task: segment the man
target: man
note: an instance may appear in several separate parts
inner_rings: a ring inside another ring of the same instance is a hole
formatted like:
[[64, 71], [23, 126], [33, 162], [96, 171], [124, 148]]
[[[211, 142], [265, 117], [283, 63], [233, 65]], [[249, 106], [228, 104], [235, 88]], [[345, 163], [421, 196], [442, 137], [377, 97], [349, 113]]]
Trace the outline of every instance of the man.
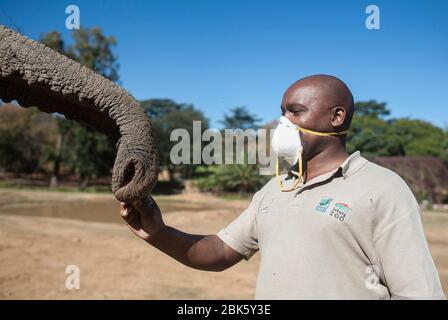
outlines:
[[440, 281], [424, 235], [418, 203], [405, 182], [394, 172], [369, 162], [357, 152], [349, 156], [345, 149], [345, 132], [349, 129], [353, 113], [353, 97], [347, 86], [340, 79], [325, 75], [315, 75], [297, 81], [285, 92], [282, 102], [283, 121], [297, 140], [290, 140], [288, 136], [276, 140], [283, 146], [288, 139], [298, 146], [300, 159], [294, 158], [289, 174], [280, 176], [280, 184], [275, 177], [255, 194], [249, 207], [234, 221], [215, 235], [195, 235], [182, 232], [164, 224], [158, 207], [151, 197], [133, 205], [122, 203], [121, 214], [136, 235], [180, 262], [193, 268], [211, 271], [222, 271], [260, 251], [261, 261], [256, 290], [255, 299], [444, 299]]

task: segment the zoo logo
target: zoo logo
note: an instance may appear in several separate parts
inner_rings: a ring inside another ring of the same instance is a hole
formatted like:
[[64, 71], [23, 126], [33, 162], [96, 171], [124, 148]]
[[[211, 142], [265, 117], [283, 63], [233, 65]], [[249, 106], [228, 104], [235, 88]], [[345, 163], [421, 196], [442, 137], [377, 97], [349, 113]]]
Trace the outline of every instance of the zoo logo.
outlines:
[[329, 215], [332, 216], [342, 222], [345, 218], [347, 214], [348, 213], [352, 210], [347, 204], [341, 203], [336, 203], [334, 207], [331, 211]]
[[264, 207], [260, 210], [260, 214], [264, 214], [269, 212], [270, 210], [271, 205], [274, 199], [269, 199], [271, 200], [268, 200], [266, 205], [264, 205]]
[[325, 213], [325, 212], [329, 206], [333, 199], [329, 197], [323, 197], [319, 202], [317, 206], [316, 206], [314, 210], [318, 212]]

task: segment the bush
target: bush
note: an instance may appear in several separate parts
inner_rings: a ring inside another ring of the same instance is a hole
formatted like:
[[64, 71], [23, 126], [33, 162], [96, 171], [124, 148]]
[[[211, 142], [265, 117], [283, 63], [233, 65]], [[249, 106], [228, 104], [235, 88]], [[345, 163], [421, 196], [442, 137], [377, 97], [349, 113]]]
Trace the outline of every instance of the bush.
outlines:
[[157, 183], [151, 192], [153, 194], [162, 194], [166, 195], [171, 194], [176, 194], [181, 192], [184, 187], [184, 183], [180, 180], [176, 179], [169, 181], [158, 181]]
[[258, 190], [271, 178], [267, 176], [261, 176], [259, 173], [259, 168], [257, 165], [241, 164], [235, 164], [231, 165], [220, 165], [210, 166], [207, 168], [208, 174], [201, 178], [196, 179], [194, 182], [200, 191], [225, 192], [229, 192], [250, 193]]
[[442, 203], [444, 204], [448, 204], [448, 193], [444, 195], [442, 199]]

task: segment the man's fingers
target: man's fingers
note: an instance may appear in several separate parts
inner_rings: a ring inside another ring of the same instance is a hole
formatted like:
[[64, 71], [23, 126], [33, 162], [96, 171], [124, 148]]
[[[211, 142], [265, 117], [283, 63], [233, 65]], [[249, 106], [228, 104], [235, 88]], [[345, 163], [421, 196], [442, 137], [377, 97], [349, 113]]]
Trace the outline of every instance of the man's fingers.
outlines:
[[132, 206], [130, 205], [132, 204], [130, 204], [126, 202], [120, 202], [121, 207], [125, 209]]
[[130, 206], [126, 208], [121, 207], [120, 214], [123, 219], [128, 223], [133, 220], [136, 215], [138, 215], [138, 211], [137, 213], [133, 208], [133, 207]]
[[149, 239], [149, 231], [145, 230], [143, 226], [144, 222], [147, 222], [147, 227], [150, 231], [157, 215], [160, 215], [160, 210], [155, 201], [150, 197], [148, 197], [137, 201], [131, 204], [123, 202], [120, 203], [121, 208], [119, 213], [126, 222], [129, 229], [135, 234], [139, 237], [145, 240]]
[[134, 226], [140, 225], [139, 218], [140, 220], [140, 213], [136, 210], [131, 211], [133, 212], [128, 213], [128, 215], [124, 217], [123, 217], [126, 222], [129, 226], [136, 227]]

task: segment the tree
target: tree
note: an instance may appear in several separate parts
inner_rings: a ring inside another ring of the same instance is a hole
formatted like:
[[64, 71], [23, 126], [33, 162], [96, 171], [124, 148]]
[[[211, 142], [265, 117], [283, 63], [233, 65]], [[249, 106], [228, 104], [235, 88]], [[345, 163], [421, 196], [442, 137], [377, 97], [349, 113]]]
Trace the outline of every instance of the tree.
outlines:
[[[234, 153], [234, 160], [233, 164], [212, 165], [203, 169], [205, 176], [196, 180], [196, 184], [200, 190], [207, 191], [224, 192], [222, 191], [245, 193], [252, 192], [258, 190], [270, 177], [260, 175], [258, 164], [248, 164], [248, 148], [257, 148], [257, 146], [249, 146], [249, 141], [244, 141], [244, 164], [236, 164], [236, 159], [237, 155]], [[243, 130], [250, 129], [257, 129], [260, 120], [257, 116], [250, 113], [246, 107], [237, 107], [230, 110], [230, 115], [226, 114], [221, 122], [226, 129], [239, 129]], [[234, 146], [237, 143], [234, 139]], [[223, 154], [223, 159], [226, 157]]]
[[355, 115], [359, 117], [370, 116], [377, 118], [383, 118], [386, 116], [390, 115], [390, 110], [385, 106], [388, 105], [384, 102], [380, 103], [373, 99], [368, 101], [355, 103]]
[[398, 138], [403, 148], [405, 155], [412, 156], [426, 155], [442, 157], [445, 147], [444, 145], [446, 137], [446, 132], [426, 121], [405, 118], [401, 118], [391, 122], [393, 134]]
[[64, 42], [62, 38], [60, 33], [56, 31], [51, 31], [41, 36], [40, 42], [49, 47], [59, 52], [59, 53], [67, 55], [65, 48]]
[[[441, 156], [441, 157], [448, 165], [448, 128], [445, 128], [444, 132], [443, 145], [443, 150]], [[448, 198], [448, 193], [447, 195], [447, 200]]]
[[223, 191], [232, 192], [237, 192], [243, 194], [256, 191], [266, 183], [270, 177], [260, 175], [259, 173], [258, 166], [246, 164], [231, 164], [229, 165], [216, 165], [208, 167], [207, 175], [196, 180], [196, 186], [202, 191], [225, 192]]
[[230, 115], [225, 114], [223, 120], [219, 123], [223, 124], [224, 128], [231, 129], [238, 129], [245, 130], [249, 128], [253, 128], [254, 129], [258, 127], [257, 123], [261, 121], [256, 115], [252, 114], [248, 111], [247, 107], [243, 106], [239, 106], [241, 107], [236, 107], [230, 110]]
[[97, 27], [90, 29], [85, 29], [83, 28], [74, 30], [72, 35], [75, 42], [74, 45], [68, 47], [66, 51], [67, 55], [74, 58], [76, 61], [102, 75], [112, 81], [119, 81], [118, 70], [119, 66], [117, 62], [117, 57], [113, 54], [112, 47], [116, 46], [116, 39], [112, 36], [107, 37], [103, 35], [102, 30]]
[[177, 103], [170, 99], [149, 99], [147, 100], [140, 101], [141, 105], [145, 111], [148, 116], [153, 120], [159, 119], [165, 116], [170, 113], [179, 111], [188, 105], [182, 104]]
[[65, 151], [65, 153], [70, 155], [66, 161], [68, 166], [79, 175], [81, 182], [80, 188], [87, 188], [90, 178], [106, 176], [111, 175], [111, 169], [113, 165], [115, 157], [115, 151], [112, 141], [104, 135], [100, 134], [90, 127], [80, 125], [72, 127], [66, 139], [67, 140], [66, 147], [70, 145], [70, 149]]
[[39, 171], [39, 165], [44, 151], [53, 141], [55, 129], [53, 119], [50, 115], [41, 113], [34, 108], [24, 109], [11, 104], [4, 104], [0, 106], [0, 167], [3, 171], [31, 173]]
[[69, 161], [69, 152], [67, 151], [67, 147], [64, 142], [66, 136], [70, 131], [73, 125], [70, 121], [65, 119], [64, 117], [56, 116], [54, 118], [56, 123], [57, 131], [57, 135], [55, 141], [52, 146], [47, 148], [44, 155], [43, 162], [45, 163], [49, 162], [52, 163], [51, 170], [50, 187], [55, 188], [59, 186], [61, 168], [63, 163]]
[[189, 104], [181, 104], [169, 99], [150, 99], [141, 101], [141, 105], [150, 118], [153, 126], [153, 130], [156, 141], [157, 148], [159, 153], [160, 165], [168, 171], [170, 180], [174, 180], [174, 176], [176, 172], [180, 173], [183, 178], [190, 178], [197, 166], [192, 164], [192, 158], [189, 165], [179, 165], [175, 166], [171, 163], [170, 156], [171, 147], [178, 142], [170, 142], [170, 136], [172, 131], [179, 128], [187, 130], [190, 136], [190, 150], [192, 150], [193, 128], [193, 121], [201, 121], [201, 133], [209, 127], [209, 121], [200, 110], [195, 109], [193, 105]]
[[447, 133], [443, 130], [427, 122], [420, 120], [406, 118], [390, 119], [386, 119], [390, 112], [385, 103], [379, 103], [374, 100], [364, 102], [357, 102], [355, 105], [355, 111], [350, 131], [347, 137], [347, 149], [350, 153], [359, 150], [367, 156], [423, 156], [430, 155], [439, 157], [443, 157], [447, 149]]
[[359, 150], [366, 156], [380, 156], [405, 155], [405, 152], [400, 140], [394, 133], [393, 127], [385, 120], [372, 116], [357, 116], [355, 113], [347, 139], [347, 151], [350, 153]]

